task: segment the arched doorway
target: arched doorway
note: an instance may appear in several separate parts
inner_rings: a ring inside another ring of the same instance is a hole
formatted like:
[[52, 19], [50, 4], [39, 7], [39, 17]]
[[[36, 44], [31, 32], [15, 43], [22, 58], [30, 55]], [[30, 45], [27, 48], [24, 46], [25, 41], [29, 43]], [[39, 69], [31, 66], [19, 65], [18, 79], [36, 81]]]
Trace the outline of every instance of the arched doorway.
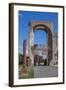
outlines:
[[34, 56], [34, 66], [39, 65], [39, 66], [42, 65], [48, 65], [48, 51], [47, 38], [47, 34], [44, 30], [40, 29], [39, 30], [35, 30], [34, 33], [34, 46], [32, 48], [32, 52]]
[[53, 26], [52, 22], [47, 22], [35, 21], [31, 21], [29, 24], [29, 39], [28, 48], [29, 56], [32, 62], [33, 65], [34, 63], [34, 56], [32, 52], [32, 46], [34, 46], [34, 33], [36, 30], [40, 30], [40, 29], [46, 32], [47, 36], [47, 40], [48, 50], [48, 64], [49, 66], [51, 59], [52, 61], [52, 34]]

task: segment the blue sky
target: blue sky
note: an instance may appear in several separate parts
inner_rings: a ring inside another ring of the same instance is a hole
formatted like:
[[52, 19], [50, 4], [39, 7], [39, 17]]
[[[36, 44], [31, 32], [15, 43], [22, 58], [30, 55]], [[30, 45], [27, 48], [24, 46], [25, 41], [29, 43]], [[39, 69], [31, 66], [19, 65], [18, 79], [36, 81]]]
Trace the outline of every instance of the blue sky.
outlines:
[[[18, 47], [19, 53], [22, 53], [23, 49], [23, 40], [26, 39], [27, 41], [27, 53], [28, 51], [28, 36], [29, 28], [29, 24], [30, 20], [35, 21], [45, 21], [49, 22], [52, 21], [54, 26], [53, 29], [54, 32], [58, 32], [58, 13], [46, 12], [39, 12], [25, 11], [19, 11], [18, 14], [19, 26], [18, 30], [19, 28], [18, 37], [19, 35], [18, 43]], [[34, 34], [34, 41], [35, 45], [36, 43], [40, 45], [42, 44], [46, 45], [47, 44], [46, 41], [46, 33], [44, 31], [40, 30], [39, 31], [37, 30]]]

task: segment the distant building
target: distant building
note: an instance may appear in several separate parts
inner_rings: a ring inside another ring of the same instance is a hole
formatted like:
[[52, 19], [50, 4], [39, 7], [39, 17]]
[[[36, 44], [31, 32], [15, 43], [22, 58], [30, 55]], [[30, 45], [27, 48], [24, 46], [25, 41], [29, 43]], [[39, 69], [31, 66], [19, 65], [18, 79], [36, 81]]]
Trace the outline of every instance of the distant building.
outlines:
[[45, 60], [47, 58], [48, 54], [48, 50], [47, 45], [42, 45], [40, 48], [37, 43], [36, 45], [35, 43], [33, 53], [35, 55], [42, 56]]

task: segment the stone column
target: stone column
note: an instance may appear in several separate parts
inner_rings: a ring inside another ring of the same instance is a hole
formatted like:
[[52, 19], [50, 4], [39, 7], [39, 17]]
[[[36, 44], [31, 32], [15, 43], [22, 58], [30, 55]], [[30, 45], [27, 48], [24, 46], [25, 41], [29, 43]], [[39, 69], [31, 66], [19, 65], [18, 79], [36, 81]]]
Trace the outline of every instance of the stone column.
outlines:
[[54, 50], [53, 43], [53, 33], [54, 27], [53, 26], [53, 22], [50, 22], [50, 27], [52, 38], [52, 43], [50, 42], [52, 45], [52, 52], [51, 50], [52, 57], [49, 64], [51, 64], [53, 61], [53, 48]]
[[26, 40], [24, 40], [23, 43], [23, 53], [24, 57], [23, 60], [23, 64], [26, 65]]
[[33, 27], [31, 25], [29, 31], [29, 36], [28, 41], [29, 39], [28, 44], [28, 51], [31, 62], [32, 66], [34, 63], [34, 55], [33, 55], [31, 47], [34, 45], [34, 38]]

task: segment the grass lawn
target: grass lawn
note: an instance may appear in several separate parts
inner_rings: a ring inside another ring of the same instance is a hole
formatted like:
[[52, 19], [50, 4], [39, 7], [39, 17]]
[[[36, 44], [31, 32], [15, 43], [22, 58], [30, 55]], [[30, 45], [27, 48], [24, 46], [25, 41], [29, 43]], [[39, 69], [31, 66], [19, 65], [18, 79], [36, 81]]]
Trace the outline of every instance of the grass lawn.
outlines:
[[19, 74], [19, 79], [25, 79], [34, 78], [34, 70], [32, 66], [28, 68], [28, 75], [23, 75]]

